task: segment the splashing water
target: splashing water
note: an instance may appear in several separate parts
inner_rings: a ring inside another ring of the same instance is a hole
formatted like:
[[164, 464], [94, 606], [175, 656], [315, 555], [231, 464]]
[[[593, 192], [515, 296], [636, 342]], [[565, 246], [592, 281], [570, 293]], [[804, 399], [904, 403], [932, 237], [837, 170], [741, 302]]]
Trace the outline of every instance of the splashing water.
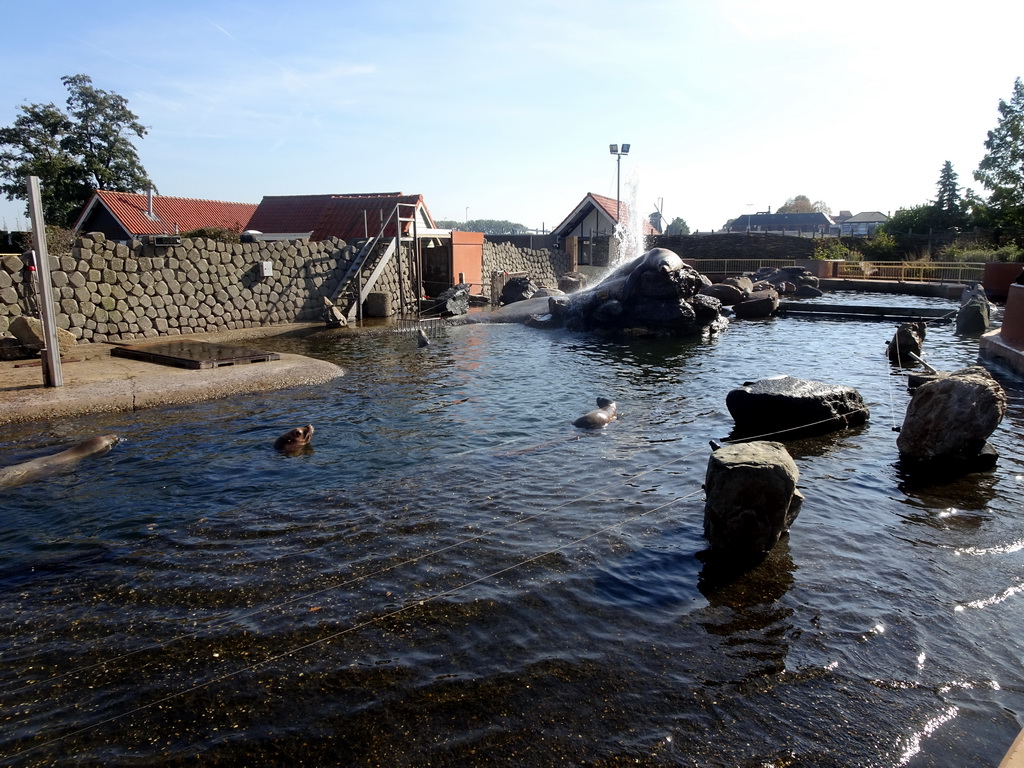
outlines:
[[620, 216], [614, 232], [619, 244], [616, 258], [610, 266], [612, 268], [632, 260], [645, 252], [644, 224], [646, 220], [638, 205], [639, 181], [634, 170], [624, 182], [625, 193], [621, 199]]

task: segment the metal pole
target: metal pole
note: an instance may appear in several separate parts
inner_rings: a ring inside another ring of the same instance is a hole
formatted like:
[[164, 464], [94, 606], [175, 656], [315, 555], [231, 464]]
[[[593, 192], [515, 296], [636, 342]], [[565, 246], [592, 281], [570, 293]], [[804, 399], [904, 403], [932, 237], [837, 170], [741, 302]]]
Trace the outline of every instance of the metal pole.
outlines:
[[621, 154], [617, 152], [617, 186], [616, 209], [616, 223], [618, 223], [620, 219], [620, 180], [621, 158]]
[[61, 387], [63, 383], [60, 355], [54, 312], [53, 292], [38, 176], [28, 176], [29, 209], [34, 240], [36, 248], [33, 252], [40, 293], [39, 308], [45, 346], [42, 362], [44, 386]]

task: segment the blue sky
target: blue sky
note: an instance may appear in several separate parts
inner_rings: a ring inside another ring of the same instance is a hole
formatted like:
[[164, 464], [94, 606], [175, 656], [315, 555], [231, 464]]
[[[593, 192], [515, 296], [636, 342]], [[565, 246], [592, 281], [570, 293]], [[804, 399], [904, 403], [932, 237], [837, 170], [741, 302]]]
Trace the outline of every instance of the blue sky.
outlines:
[[[963, 186], [977, 187], [971, 176], [984, 154], [986, 132], [997, 125], [999, 99], [1010, 99], [1014, 78], [1024, 75], [1019, 35], [1024, 25], [1024, 5], [984, 0], [969, 3], [756, 1], [576, 0], [484, 2], [477, 0], [292, 2], [185, 0], [171, 4], [5, 0], [4, 25], [21, 42], [4, 57], [0, 96], [0, 124], [10, 126], [23, 102], [65, 102], [61, 76], [84, 73], [100, 88], [122, 94], [150, 132], [136, 147], [160, 194], [256, 203], [265, 195], [380, 192], [422, 193], [435, 219], [507, 219], [535, 228], [555, 226], [589, 193], [616, 195], [616, 162], [607, 145], [631, 143], [621, 166], [622, 196], [647, 214], [659, 203], [668, 219], [680, 216], [698, 231], [719, 228], [732, 216], [775, 208], [800, 193], [835, 210], [890, 212], [932, 200], [943, 163], [950, 160]], [[24, 221], [22, 203], [2, 201], [0, 215], [10, 228]]]

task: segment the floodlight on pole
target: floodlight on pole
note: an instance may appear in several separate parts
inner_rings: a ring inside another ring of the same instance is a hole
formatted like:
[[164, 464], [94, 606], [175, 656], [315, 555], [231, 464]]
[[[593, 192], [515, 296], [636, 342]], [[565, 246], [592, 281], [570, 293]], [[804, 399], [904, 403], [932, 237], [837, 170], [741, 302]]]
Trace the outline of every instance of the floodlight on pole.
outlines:
[[630, 144], [622, 144], [620, 152], [618, 144], [609, 144], [610, 154], [615, 155], [617, 159], [617, 184], [616, 207], [616, 223], [618, 223], [620, 218], [619, 214], [620, 204], [621, 156], [628, 155], [630, 148]]

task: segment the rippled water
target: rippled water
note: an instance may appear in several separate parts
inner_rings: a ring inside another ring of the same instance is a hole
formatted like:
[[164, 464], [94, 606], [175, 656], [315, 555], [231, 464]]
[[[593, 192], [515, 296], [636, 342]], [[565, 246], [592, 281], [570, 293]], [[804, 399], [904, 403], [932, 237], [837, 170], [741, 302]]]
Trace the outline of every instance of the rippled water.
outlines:
[[[31, 458], [95, 434], [116, 432], [126, 439], [109, 454], [46, 482], [2, 491], [0, 522], [0, 755], [5, 765], [336, 765], [959, 766], [996, 764], [1024, 721], [1024, 593], [1022, 388], [1003, 377], [1011, 410], [992, 440], [1002, 454], [996, 470], [929, 487], [913, 486], [897, 470], [894, 432], [908, 401], [904, 378], [893, 375], [883, 352], [892, 324], [789, 319], [735, 323], [715, 341], [613, 343], [588, 335], [489, 325], [451, 326], [420, 350], [410, 335], [314, 336], [259, 344], [338, 361], [349, 373], [329, 385], [192, 406], [4, 428], [0, 464]], [[725, 438], [732, 427], [724, 396], [741, 382], [779, 373], [857, 386], [872, 410], [870, 423], [857, 430], [790, 443], [806, 500], [790, 536], [756, 570], [725, 579], [705, 563], [701, 488], [711, 438]], [[932, 329], [925, 346], [929, 362], [947, 371], [976, 361], [977, 340], [957, 338], [949, 325]], [[621, 418], [602, 432], [585, 434], [569, 426], [601, 394], [618, 400]], [[313, 454], [283, 458], [269, 447], [284, 430], [309, 421], [317, 427]], [[903, 297], [841, 296], [831, 300], [947, 306], [948, 302]]]

